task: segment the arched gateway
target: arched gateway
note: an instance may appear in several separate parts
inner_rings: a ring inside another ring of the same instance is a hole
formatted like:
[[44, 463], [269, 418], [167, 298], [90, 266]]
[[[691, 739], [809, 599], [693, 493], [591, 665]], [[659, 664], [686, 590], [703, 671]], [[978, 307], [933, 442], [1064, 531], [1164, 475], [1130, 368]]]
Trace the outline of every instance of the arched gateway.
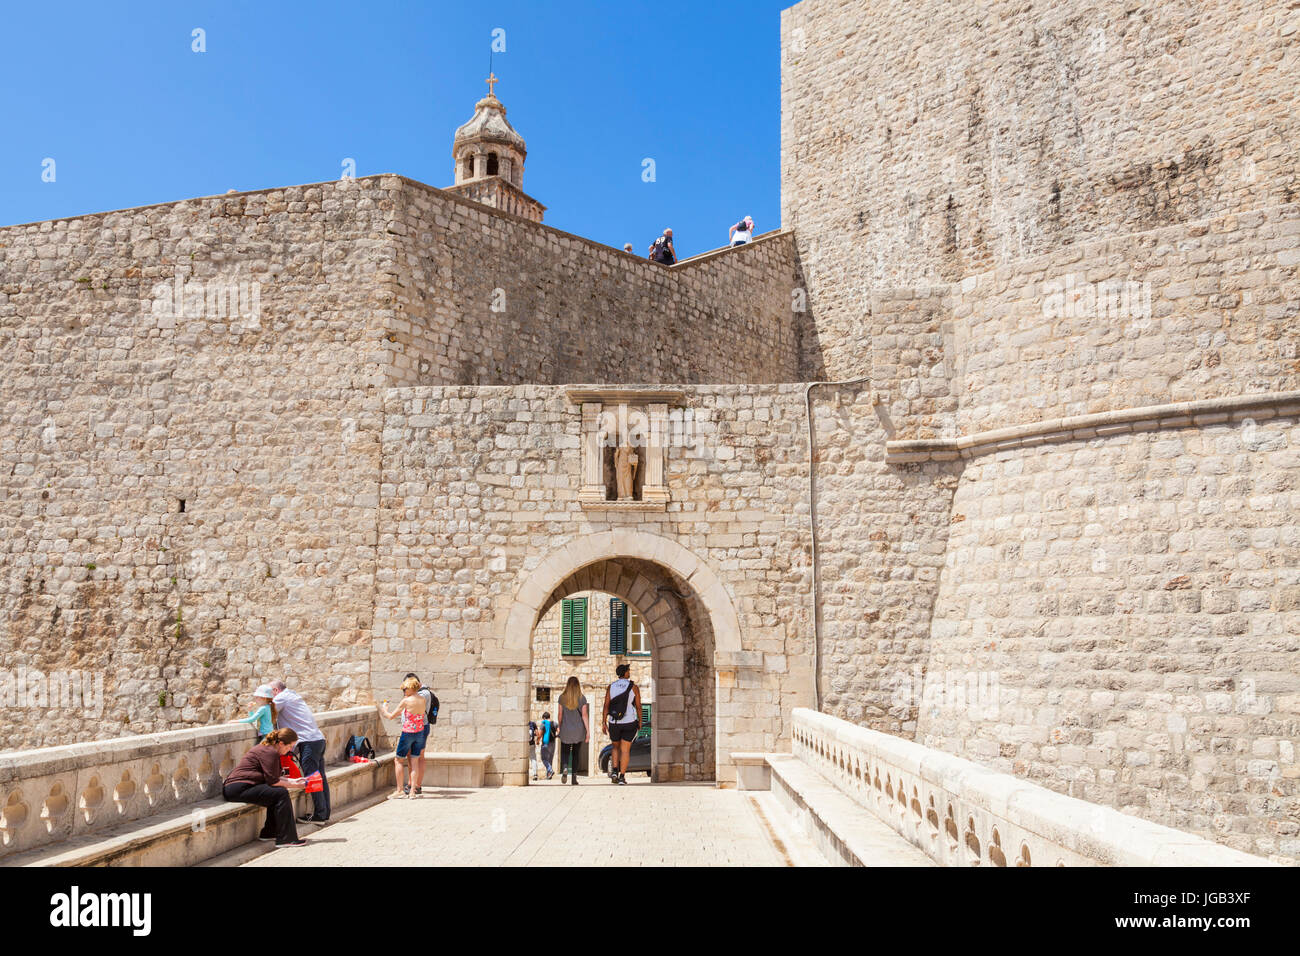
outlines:
[[[729, 594], [714, 573], [690, 551], [670, 539], [638, 530], [617, 529], [584, 536], [547, 554], [536, 568], [520, 573], [517, 589], [505, 617], [501, 643], [517, 660], [530, 655], [533, 629], [554, 603], [576, 592], [603, 591], [626, 601], [643, 619], [652, 638], [652, 678], [656, 689], [652, 761], [654, 780], [714, 780], [718, 761], [717, 743], [718, 651], [727, 662], [741, 650], [738, 619]], [[592, 707], [593, 727], [598, 723], [601, 689], [595, 686], [587, 688]]]

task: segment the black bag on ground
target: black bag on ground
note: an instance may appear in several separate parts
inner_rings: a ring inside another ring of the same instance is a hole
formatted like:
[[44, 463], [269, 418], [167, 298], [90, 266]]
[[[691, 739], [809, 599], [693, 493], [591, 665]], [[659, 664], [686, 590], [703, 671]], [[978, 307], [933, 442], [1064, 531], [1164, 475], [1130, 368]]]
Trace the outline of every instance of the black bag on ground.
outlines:
[[375, 759], [376, 753], [368, 738], [360, 735], [351, 735], [345, 746], [344, 760], [350, 762], [352, 757], [359, 756], [371, 760]]

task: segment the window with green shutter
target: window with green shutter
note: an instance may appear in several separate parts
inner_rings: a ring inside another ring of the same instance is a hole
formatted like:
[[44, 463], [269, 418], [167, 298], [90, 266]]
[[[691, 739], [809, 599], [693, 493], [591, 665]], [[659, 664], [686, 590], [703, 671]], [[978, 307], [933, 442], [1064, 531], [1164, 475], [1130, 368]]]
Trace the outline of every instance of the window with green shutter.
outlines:
[[609, 650], [611, 655], [623, 655], [627, 653], [627, 604], [619, 599], [611, 599], [610, 606]]
[[652, 703], [642, 703], [642, 724], [636, 737], [643, 738], [651, 736], [651, 725]]
[[563, 599], [561, 613], [561, 654], [565, 656], [585, 656], [587, 652], [587, 598]]

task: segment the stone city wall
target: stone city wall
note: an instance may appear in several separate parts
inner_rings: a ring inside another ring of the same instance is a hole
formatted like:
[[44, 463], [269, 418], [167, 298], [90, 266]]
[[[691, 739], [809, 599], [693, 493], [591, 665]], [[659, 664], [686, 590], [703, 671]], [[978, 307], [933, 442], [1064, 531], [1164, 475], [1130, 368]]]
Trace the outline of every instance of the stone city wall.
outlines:
[[389, 353], [389, 378], [398, 385], [568, 383], [574, 382], [771, 383], [799, 380], [800, 323], [807, 314], [794, 311], [793, 292], [800, 286], [791, 235], [781, 232], [668, 269], [643, 258], [484, 207], [400, 177], [383, 177], [398, 209], [387, 228], [399, 245], [393, 304], [386, 340], [377, 345]]
[[[0, 723], [10, 747], [47, 745], [212, 722], [246, 711], [252, 688], [282, 675], [320, 708], [369, 700], [377, 504], [381, 479], [382, 386], [417, 376], [424, 383], [464, 381], [466, 363], [482, 362], [474, 381], [562, 380], [566, 377], [773, 380], [797, 378], [790, 238], [780, 234], [677, 270], [667, 269], [390, 175], [199, 199], [0, 229], [0, 661], [0, 699], [41, 700], [25, 689], [72, 678], [102, 682], [103, 697], [91, 711], [75, 705], [39, 721], [23, 708], [0, 707]], [[490, 305], [489, 284], [503, 283], [509, 305], [493, 331], [482, 323]], [[588, 342], [561, 368], [550, 327]], [[451, 340], [498, 351], [447, 351]]]
[[893, 4], [877, 0], [804, 0], [782, 12], [782, 224], [795, 232], [821, 340], [841, 356], [828, 362], [832, 377], [853, 360], [863, 299], [876, 287], [918, 287], [947, 282], [1082, 242], [1108, 239], [1181, 222], [1297, 202], [1300, 130], [1291, 102], [1300, 67], [1295, 39], [1300, 10], [1265, 0], [1209, 3], [1027, 2]]
[[984, 454], [967, 462], [953, 498], [951, 528], [934, 614], [928, 671], [914, 676], [913, 691], [921, 705], [917, 740], [1090, 800], [1256, 853], [1299, 856], [1295, 747], [1300, 730], [1300, 492], [1300, 401], [1285, 414], [1256, 409], [1204, 427], [1177, 427]]
[[1185, 401], [1300, 389], [1300, 205], [1287, 205], [1191, 222], [1100, 242], [1086, 242], [963, 280], [952, 291], [952, 365], [961, 407], [956, 423], [956, 435], [1047, 419]]
[[[211, 723], [246, 713], [254, 687], [283, 675], [320, 709], [363, 701], [369, 693], [367, 667], [382, 407], [371, 390], [379, 370], [361, 359], [382, 301], [375, 276], [391, 268], [392, 246], [383, 236], [382, 191], [373, 179], [223, 196], [0, 229], [0, 669], [0, 722], [6, 747], [44, 746]], [[54, 673], [75, 675], [103, 688], [94, 701], [46, 710], [33, 692]]]

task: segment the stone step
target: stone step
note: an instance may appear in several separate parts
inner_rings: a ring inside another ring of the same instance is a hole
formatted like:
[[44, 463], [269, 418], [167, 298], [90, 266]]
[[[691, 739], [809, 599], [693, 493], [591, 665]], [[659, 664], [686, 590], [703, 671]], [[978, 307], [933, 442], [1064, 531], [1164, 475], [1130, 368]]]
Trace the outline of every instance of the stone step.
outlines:
[[810, 838], [825, 858], [834, 865], [878, 867], [928, 867], [936, 865], [925, 853], [911, 844], [868, 810], [860, 806], [826, 778], [792, 755], [772, 754], [767, 756], [772, 793], [797, 830]]

